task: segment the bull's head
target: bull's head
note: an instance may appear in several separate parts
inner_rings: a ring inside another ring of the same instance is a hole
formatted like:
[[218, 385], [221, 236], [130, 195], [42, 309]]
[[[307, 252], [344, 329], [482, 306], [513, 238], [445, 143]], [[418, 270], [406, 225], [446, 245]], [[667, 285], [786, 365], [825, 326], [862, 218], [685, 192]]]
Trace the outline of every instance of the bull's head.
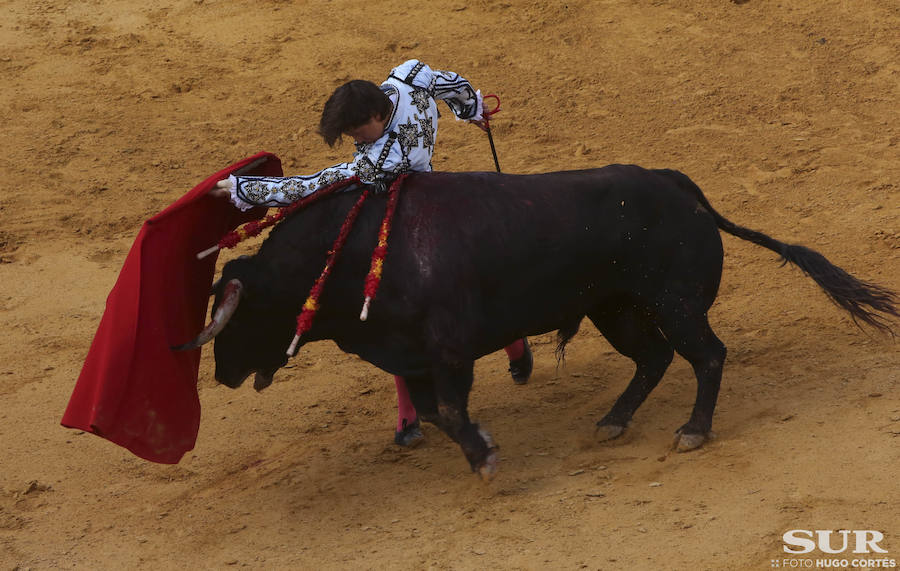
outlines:
[[[259, 276], [253, 269], [251, 260], [241, 260], [239, 264], [229, 263], [223, 272], [223, 278], [213, 286], [214, 301], [211, 321], [195, 339], [173, 349], [178, 350], [188, 350], [196, 348], [215, 339], [214, 351], [216, 367], [215, 376], [217, 381], [232, 388], [238, 388], [250, 375], [255, 373], [254, 388], [260, 391], [272, 383], [275, 372], [287, 362], [286, 349], [293, 333], [294, 321], [290, 308], [276, 309], [270, 295], [259, 286]], [[241, 267], [249, 267], [250, 271], [235, 271]]]

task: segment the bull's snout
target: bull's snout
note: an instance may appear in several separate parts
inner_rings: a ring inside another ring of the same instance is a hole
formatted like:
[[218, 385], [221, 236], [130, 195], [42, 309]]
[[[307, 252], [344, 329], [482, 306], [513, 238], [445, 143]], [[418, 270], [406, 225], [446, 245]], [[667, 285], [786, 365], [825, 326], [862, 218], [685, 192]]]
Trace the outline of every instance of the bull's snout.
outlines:
[[259, 392], [267, 387], [272, 384], [274, 378], [274, 374], [266, 374], [262, 372], [256, 372], [254, 380], [254, 389]]
[[[230, 388], [235, 389], [241, 386], [250, 375], [253, 374], [253, 371], [238, 375], [221, 374], [218, 370], [215, 376], [216, 381]], [[274, 374], [257, 371], [255, 373], [253, 386], [256, 391], [261, 391], [271, 385], [274, 379]]]

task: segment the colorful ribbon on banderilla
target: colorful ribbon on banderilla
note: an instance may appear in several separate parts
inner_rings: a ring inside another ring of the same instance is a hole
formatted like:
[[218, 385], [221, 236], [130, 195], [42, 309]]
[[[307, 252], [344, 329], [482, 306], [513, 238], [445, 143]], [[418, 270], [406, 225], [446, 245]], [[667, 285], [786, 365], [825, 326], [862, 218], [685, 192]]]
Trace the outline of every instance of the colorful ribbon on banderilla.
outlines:
[[[291, 357], [296, 353], [299, 340], [312, 326], [314, 318], [319, 308], [319, 299], [336, 261], [339, 256], [362, 207], [369, 195], [369, 190], [367, 187], [348, 213], [342, 225], [337, 238], [329, 251], [324, 268], [314, 283], [297, 319], [296, 334], [286, 352]], [[407, 175], [402, 173], [390, 186], [387, 206], [379, 233], [378, 242], [372, 256], [370, 270], [365, 280], [365, 301], [360, 316], [363, 321], [367, 320], [369, 307], [376, 294], [381, 281], [384, 259], [387, 252], [388, 239], [401, 185]]]
[[388, 238], [390, 233], [392, 221], [399, 194], [400, 182], [408, 175], [404, 174], [390, 185], [388, 200], [384, 217], [380, 228], [378, 241], [373, 253], [369, 272], [365, 280], [365, 300], [360, 315], [360, 321], [367, 321], [370, 304], [376, 293], [380, 284], [383, 268], [383, 263], [387, 252]]

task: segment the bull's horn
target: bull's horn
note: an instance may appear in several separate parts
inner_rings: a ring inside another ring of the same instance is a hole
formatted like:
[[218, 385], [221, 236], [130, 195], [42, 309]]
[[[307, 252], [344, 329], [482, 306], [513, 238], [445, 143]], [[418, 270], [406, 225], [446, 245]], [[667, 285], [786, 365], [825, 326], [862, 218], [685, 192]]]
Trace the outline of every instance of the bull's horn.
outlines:
[[219, 333], [220, 333], [236, 310], [239, 302], [241, 291], [243, 287], [242, 283], [237, 279], [231, 279], [225, 286], [222, 300], [211, 321], [201, 333], [192, 341], [183, 345], [173, 347], [173, 350], [190, 350], [201, 346], [210, 341]]
[[[214, 295], [216, 291], [220, 286], [223, 278], [219, 278], [219, 279], [215, 281], [212, 285], [210, 289], [209, 295], [212, 296]], [[236, 259], [245, 259], [251, 257], [246, 255], [241, 255]]]

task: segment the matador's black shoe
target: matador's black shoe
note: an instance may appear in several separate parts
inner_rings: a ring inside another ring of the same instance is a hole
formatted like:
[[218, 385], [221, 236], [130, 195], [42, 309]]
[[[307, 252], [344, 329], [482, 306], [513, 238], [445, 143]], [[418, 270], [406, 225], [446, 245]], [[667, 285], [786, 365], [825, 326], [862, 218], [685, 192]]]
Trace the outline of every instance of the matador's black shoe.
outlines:
[[410, 448], [421, 444], [424, 440], [424, 435], [420, 428], [420, 423], [418, 419], [408, 424], [406, 419], [403, 420], [403, 428], [395, 433], [394, 443], [397, 445]]
[[519, 385], [523, 385], [527, 383], [532, 373], [533, 365], [533, 356], [527, 338], [523, 338], [524, 350], [523, 355], [519, 358], [509, 362], [509, 371], [515, 383]]

